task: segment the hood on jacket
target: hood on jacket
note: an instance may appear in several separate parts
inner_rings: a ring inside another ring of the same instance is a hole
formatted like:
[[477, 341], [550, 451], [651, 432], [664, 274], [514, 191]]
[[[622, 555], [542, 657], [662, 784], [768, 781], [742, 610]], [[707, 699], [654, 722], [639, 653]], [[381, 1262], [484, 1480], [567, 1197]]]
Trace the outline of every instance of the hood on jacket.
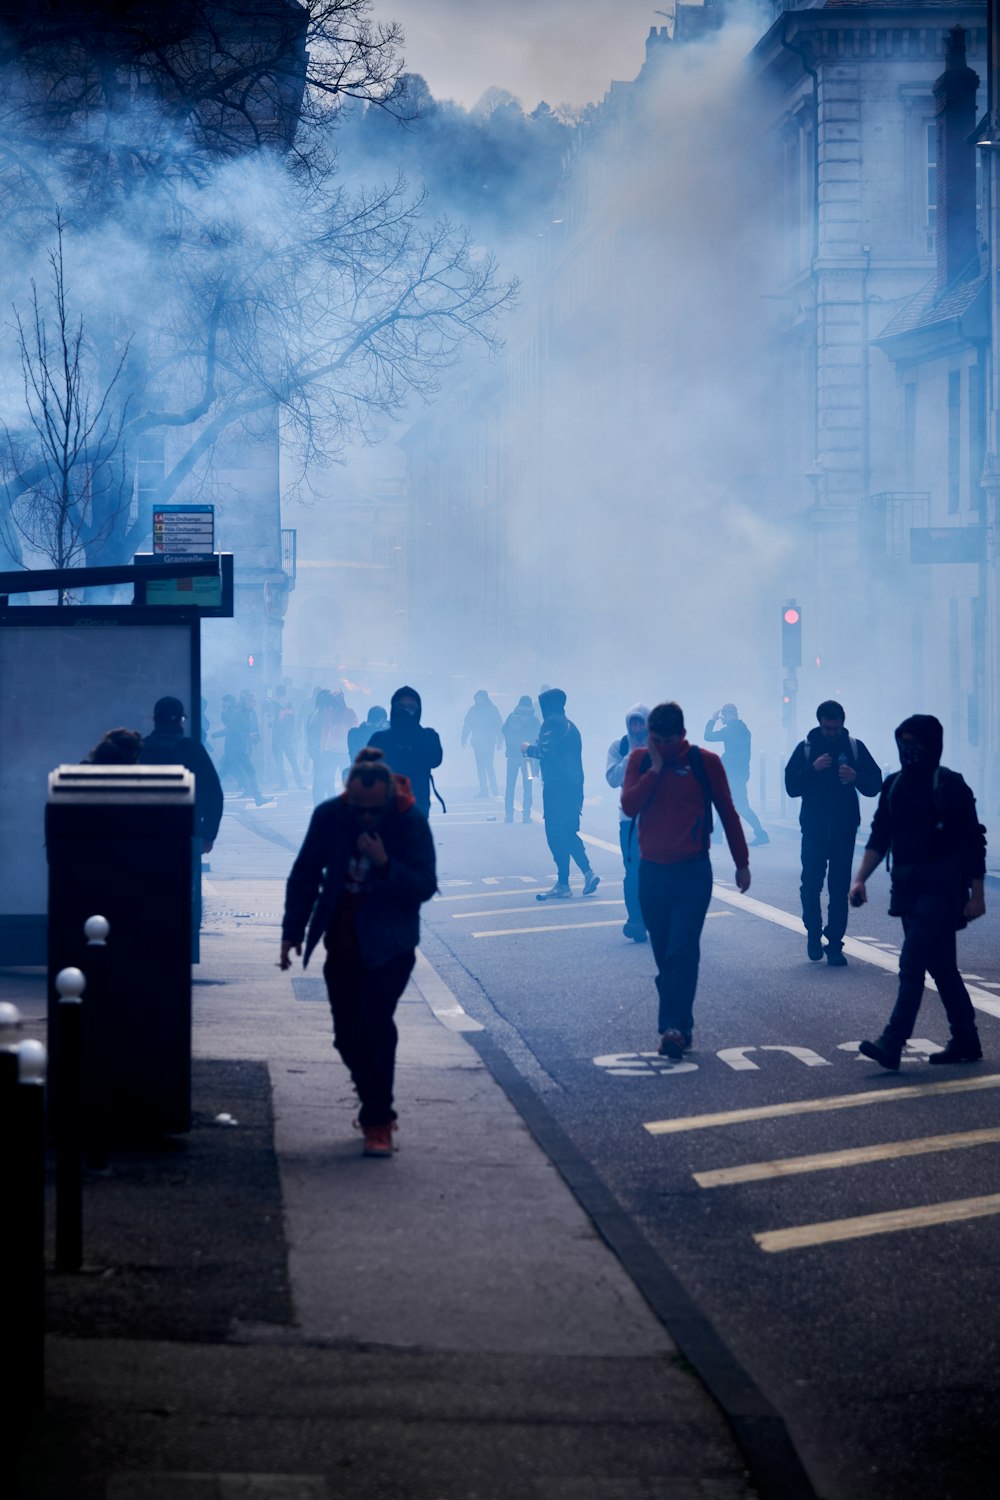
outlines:
[[[422, 709], [422, 701], [418, 692], [413, 688], [407, 685], [403, 685], [393, 693], [390, 702], [390, 721], [394, 727], [401, 722], [405, 724], [420, 724]], [[417, 711], [415, 715], [411, 716], [399, 707], [399, 701], [407, 697], [414, 699], [417, 704]]]
[[849, 738], [848, 732], [845, 724], [836, 740], [830, 740], [825, 737], [820, 726], [816, 725], [808, 731], [806, 738], [813, 750], [824, 749], [828, 752], [835, 746], [840, 745]]
[[388, 717], [385, 708], [380, 705], [374, 705], [368, 709], [366, 722], [372, 725], [380, 725], [388, 721]]
[[486, 690], [477, 690], [474, 695], [474, 702], [478, 704], [490, 703], [489, 695]]
[[556, 688], [550, 688], [540, 693], [538, 701], [543, 717], [548, 717], [554, 714], [564, 713], [567, 699], [566, 692]]
[[626, 731], [630, 750], [638, 747], [640, 743], [646, 742], [635, 739], [629, 723], [634, 719], [641, 718], [645, 727], [648, 723], [649, 707], [643, 703], [635, 703], [626, 712], [625, 719]]
[[902, 722], [895, 730], [895, 736], [898, 747], [901, 734], [911, 734], [922, 747], [922, 755], [919, 764], [921, 769], [932, 770], [939, 765], [943, 749], [943, 726], [937, 718], [931, 715], [914, 714]]
[[533, 701], [529, 695], [522, 695], [515, 706], [516, 709], [525, 709], [533, 712]]

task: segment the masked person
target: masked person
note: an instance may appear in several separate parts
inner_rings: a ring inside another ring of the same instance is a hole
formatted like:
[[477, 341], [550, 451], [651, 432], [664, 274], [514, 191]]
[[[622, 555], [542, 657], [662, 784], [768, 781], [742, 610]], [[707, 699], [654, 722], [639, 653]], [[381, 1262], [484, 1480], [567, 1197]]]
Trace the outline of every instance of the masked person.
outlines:
[[433, 770], [442, 764], [443, 754], [440, 738], [435, 730], [420, 724], [422, 705], [420, 695], [412, 687], [402, 686], [391, 697], [389, 727], [373, 734], [368, 742], [370, 747], [379, 749], [398, 774], [407, 778], [418, 809], [425, 817], [429, 816]]
[[584, 875], [583, 895], [591, 895], [597, 888], [601, 879], [593, 870], [579, 834], [583, 802], [584, 780], [581, 737], [578, 728], [565, 716], [566, 695], [561, 689], [549, 688], [541, 691], [538, 702], [544, 718], [535, 744], [522, 743], [522, 754], [540, 763], [543, 786], [543, 814], [547, 841], [556, 865], [556, 882], [550, 890], [536, 894], [536, 900], [570, 899], [569, 871], [571, 858]]
[[751, 765], [752, 732], [740, 717], [735, 703], [725, 703], [707, 722], [704, 733], [705, 743], [722, 741], [723, 745], [722, 763], [737, 812], [750, 826], [754, 835], [751, 847], [766, 845], [770, 840], [758, 817], [749, 804], [748, 789]]
[[367, 747], [349, 771], [344, 792], [317, 807], [287, 883], [279, 967], [286, 971], [305, 943], [304, 966], [322, 937], [327, 951], [324, 973], [334, 1025], [334, 1044], [350, 1072], [360, 1100], [358, 1122], [364, 1134], [364, 1155], [391, 1158], [396, 1115], [393, 1105], [394, 1068], [398, 1036], [393, 1015], [413, 969], [418, 942], [420, 905], [436, 893], [435, 850], [427, 821], [416, 807], [406, 778], [392, 774], [379, 751]]
[[[800, 893], [809, 960], [820, 961], [825, 955], [830, 966], [844, 966], [843, 942], [848, 920], [848, 897], [857, 831], [861, 820], [858, 793], [870, 797], [878, 795], [882, 784], [882, 773], [862, 742], [846, 732], [844, 708], [832, 699], [822, 702], [816, 710], [818, 724], [794, 750], [784, 770], [787, 795], [800, 798], [801, 858]], [[824, 880], [829, 894], [827, 924], [823, 927], [821, 901]]]
[[683, 712], [676, 702], [656, 705], [648, 716], [648, 749], [636, 748], [628, 756], [621, 802], [625, 815], [638, 821], [640, 903], [657, 967], [659, 1053], [679, 1061], [693, 1040], [693, 1010], [700, 959], [700, 938], [712, 893], [713, 876], [709, 853], [713, 806], [718, 810], [735, 867], [735, 883], [742, 893], [750, 887], [749, 857], [746, 842], [719, 757], [686, 741]]
[[[632, 821], [619, 806], [619, 820], [620, 842], [624, 867], [624, 894], [627, 916], [623, 931], [625, 937], [637, 943], [646, 942], [647, 932], [639, 899], [639, 850], [632, 847]], [[628, 710], [625, 717], [626, 735], [611, 742], [607, 755], [606, 780], [615, 789], [623, 787], [627, 762], [631, 751], [647, 746], [647, 723], [649, 711], [645, 704], [637, 703]]]
[[522, 823], [532, 823], [533, 785], [530, 763], [520, 747], [525, 743], [534, 741], [541, 727], [530, 696], [524, 694], [501, 727], [506, 750], [505, 823], [514, 823], [514, 799], [519, 775], [522, 779]]
[[932, 974], [952, 1032], [947, 1046], [927, 1059], [933, 1064], [972, 1062], [983, 1057], [973, 1005], [957, 966], [956, 932], [984, 914], [985, 834], [977, 815], [974, 795], [960, 774], [939, 765], [944, 741], [942, 725], [934, 716], [917, 714], [902, 722], [895, 733], [902, 769], [885, 780], [866, 849], [849, 894], [852, 905], [859, 906], [867, 902], [866, 880], [889, 853], [892, 857], [890, 915], [901, 917], [903, 929], [897, 998], [888, 1023], [876, 1042], [862, 1040], [859, 1051], [893, 1072], [899, 1068], [901, 1053], [913, 1031], [922, 998], [926, 972]]

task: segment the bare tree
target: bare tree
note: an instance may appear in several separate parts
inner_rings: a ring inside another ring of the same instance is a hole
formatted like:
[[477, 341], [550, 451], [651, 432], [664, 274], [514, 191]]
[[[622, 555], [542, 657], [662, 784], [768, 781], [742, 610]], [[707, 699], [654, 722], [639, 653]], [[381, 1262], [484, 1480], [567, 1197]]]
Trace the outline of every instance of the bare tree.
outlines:
[[[96, 516], [95, 496], [110, 488], [122, 501], [120, 477], [113, 473], [122, 444], [128, 405], [117, 402], [118, 389], [128, 353], [128, 343], [107, 383], [101, 382], [97, 359], [87, 339], [83, 317], [73, 317], [67, 302], [63, 223], [56, 219], [54, 248], [48, 254], [50, 286], [46, 297], [32, 279], [30, 286], [30, 319], [14, 309], [14, 328], [23, 384], [26, 425], [14, 434], [7, 427], [6, 480], [9, 522], [24, 543], [59, 569], [75, 565], [88, 547], [107, 539], [116, 515]], [[65, 602], [65, 591], [59, 591], [59, 603]]]

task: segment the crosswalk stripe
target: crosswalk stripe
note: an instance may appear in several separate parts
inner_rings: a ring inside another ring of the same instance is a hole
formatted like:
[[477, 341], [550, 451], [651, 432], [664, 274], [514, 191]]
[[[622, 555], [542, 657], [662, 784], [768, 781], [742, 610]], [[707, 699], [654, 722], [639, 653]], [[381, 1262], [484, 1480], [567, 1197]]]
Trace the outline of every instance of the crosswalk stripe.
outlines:
[[1000, 1142], [1000, 1126], [971, 1131], [877, 1144], [861, 1147], [754, 1163], [693, 1173], [694, 1182], [706, 1189], [870, 1163]]
[[919, 1085], [894, 1087], [890, 1085], [882, 1089], [846, 1095], [807, 1099], [694, 1116], [685, 1116], [645, 1123], [644, 1128], [652, 1135], [671, 1134], [760, 1120], [843, 1109], [887, 1102], [962, 1093], [1000, 1086], [1000, 1073], [985, 1076]]
[[606, 921], [584, 922], [576, 923], [572, 922], [552, 924], [544, 924], [518, 928], [477, 931], [470, 934], [475, 938], [486, 938], [566, 930], [615, 926], [621, 926], [620, 917]]
[[754, 1234], [753, 1239], [763, 1251], [772, 1253], [929, 1226], [964, 1221], [1000, 1214], [1000, 1193], [984, 1196], [825, 1222], [821, 1222]]
[[[533, 908], [525, 907], [513, 907], [479, 911], [464, 911], [451, 914], [453, 920], [460, 920], [509, 914], [523, 914]], [[587, 908], [613, 906], [624, 906], [624, 899], [595, 900], [587, 898]]]

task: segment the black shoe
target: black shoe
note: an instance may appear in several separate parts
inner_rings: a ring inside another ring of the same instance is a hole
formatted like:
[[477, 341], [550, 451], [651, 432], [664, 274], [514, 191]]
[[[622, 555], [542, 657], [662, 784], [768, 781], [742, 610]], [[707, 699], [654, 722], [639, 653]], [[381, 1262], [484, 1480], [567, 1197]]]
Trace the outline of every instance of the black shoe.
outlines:
[[820, 961], [824, 956], [824, 948], [820, 937], [812, 934], [807, 934], [807, 950], [808, 958], [813, 961]]
[[827, 961], [829, 966], [847, 966], [848, 961], [840, 946], [828, 945], [826, 952]]
[[667, 1029], [662, 1033], [658, 1049], [659, 1055], [668, 1057], [674, 1060], [681, 1060], [683, 1056], [685, 1038], [681, 1032], [675, 1029]]
[[756, 847], [766, 845], [770, 843], [769, 835], [765, 831], [761, 830], [751, 842], [749, 847]]
[[592, 894], [596, 891], [600, 883], [600, 877], [591, 868], [586, 874], [582, 894], [585, 896]]
[[942, 1051], [930, 1054], [928, 1058], [928, 1063], [940, 1065], [973, 1062], [981, 1060], [983, 1055], [978, 1036], [963, 1042], [953, 1036]]
[[866, 1040], [860, 1041], [858, 1052], [891, 1071], [898, 1071], [900, 1066], [901, 1047], [883, 1034], [876, 1043]]

